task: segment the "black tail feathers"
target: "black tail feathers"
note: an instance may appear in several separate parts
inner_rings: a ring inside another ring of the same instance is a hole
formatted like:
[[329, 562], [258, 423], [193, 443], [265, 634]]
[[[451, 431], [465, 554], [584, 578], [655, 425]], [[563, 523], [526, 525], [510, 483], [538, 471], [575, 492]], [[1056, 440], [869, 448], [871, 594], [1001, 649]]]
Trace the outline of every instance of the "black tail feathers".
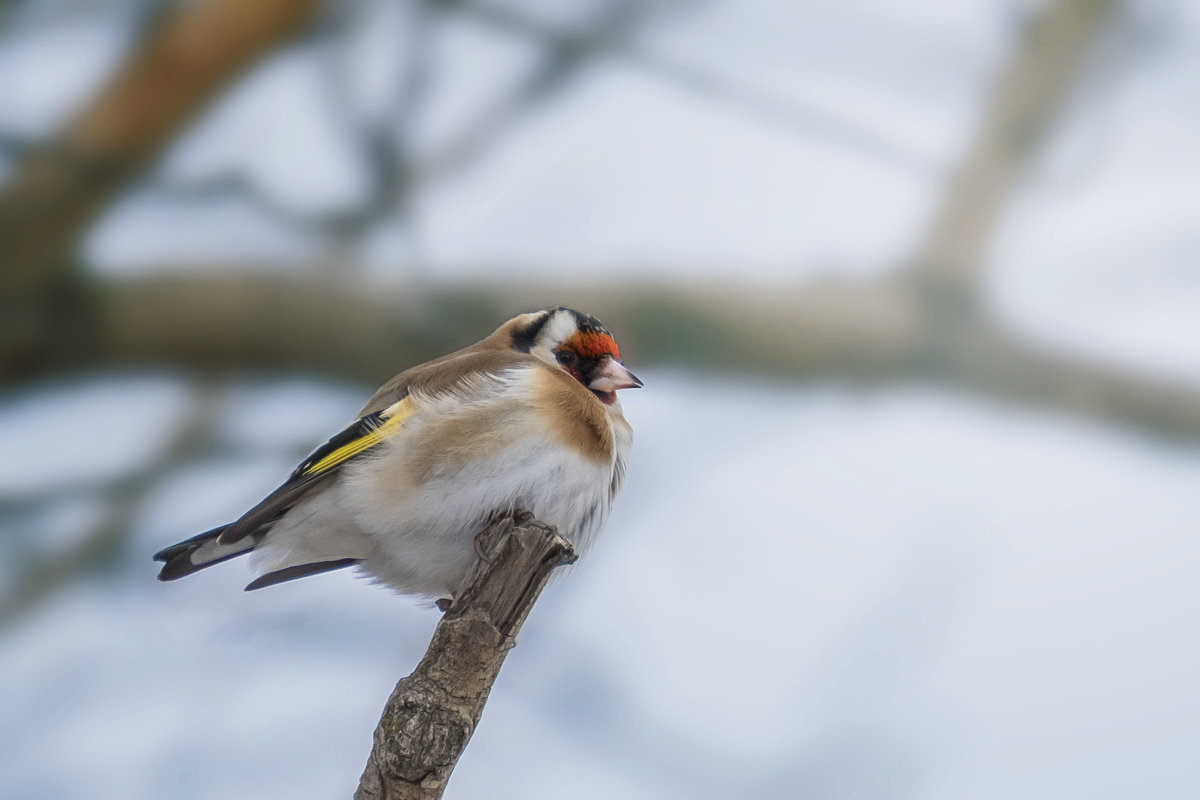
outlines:
[[153, 560], [165, 562], [157, 578], [161, 581], [168, 581], [180, 578], [212, 565], [217, 564], [244, 554], [253, 549], [253, 544], [245, 543], [229, 546], [218, 545], [216, 540], [227, 526], [220, 526], [165, 548], [154, 555]]

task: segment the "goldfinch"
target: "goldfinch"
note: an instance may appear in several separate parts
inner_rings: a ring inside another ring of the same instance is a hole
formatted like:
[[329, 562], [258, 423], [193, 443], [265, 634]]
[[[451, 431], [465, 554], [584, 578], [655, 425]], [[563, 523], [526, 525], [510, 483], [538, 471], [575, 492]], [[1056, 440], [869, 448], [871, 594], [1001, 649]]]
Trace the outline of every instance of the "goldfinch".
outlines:
[[351, 565], [402, 593], [452, 599], [476, 556], [474, 539], [495, 513], [523, 509], [556, 528], [583, 552], [603, 527], [624, 480], [632, 433], [615, 392], [643, 385], [622, 363], [615, 340], [599, 319], [561, 307], [517, 316], [474, 345], [400, 373], [374, 393], [355, 422], [312, 453], [281, 486], [236, 521], [166, 548], [153, 557], [164, 563], [158, 579], [173, 580], [248, 552], [257, 573], [247, 591]]

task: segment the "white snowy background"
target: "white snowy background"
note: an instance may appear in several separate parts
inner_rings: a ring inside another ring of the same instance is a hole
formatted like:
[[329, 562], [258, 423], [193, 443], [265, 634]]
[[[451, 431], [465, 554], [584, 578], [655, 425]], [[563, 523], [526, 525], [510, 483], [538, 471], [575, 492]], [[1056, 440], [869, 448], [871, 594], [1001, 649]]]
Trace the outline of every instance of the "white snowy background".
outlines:
[[[624, 355], [648, 386], [623, 398], [637, 435], [630, 477], [605, 536], [590, 557], [546, 591], [510, 657], [446, 796], [453, 798], [1190, 798], [1200, 792], [1200, 449], [1108, 426], [915, 385], [876, 390], [639, 366], [637, 352]], [[915, 241], [972, 129], [986, 88], [1014, 42], [1016, 20], [1037, 3], [857, 0], [837, 3], [711, 2], [644, 27], [629, 48], [721, 75], [758, 92], [820, 109], [892, 143], [904, 160], [781, 128], [675, 87], [619, 58], [597, 60], [563, 97], [517, 123], [475, 164], [422, 192], [405, 225], [383, 226], [357, 256], [362, 270], [403, 280], [464, 283], [505, 273], [553, 281], [648, 278], [667, 286], [709, 280], [792, 286], [826, 274], [876, 275], [898, 264]], [[339, 573], [246, 594], [247, 566], [236, 561], [169, 586], [155, 582], [151, 552], [236, 516], [282, 479], [305, 452], [350, 420], [371, 388], [298, 377], [242, 377], [220, 391], [217, 431], [204, 454], [166, 473], [136, 511], [120, 567], [72, 585], [0, 635], [0, 798], [325, 798], [351, 795], [387, 692], [424, 652], [438, 612]], [[1060, 347], [1193, 383], [1200, 378], [1200, 8], [1194, 2], [1135, 2], [1015, 205], [987, 264], [989, 303], [1022, 331]], [[67, 483], [102, 484], [141, 469], [189, 406], [190, 385], [177, 374], [81, 375], [0, 395], [0, 500]], [[318, 209], [354, 200], [368, 181], [324, 122], [310, 59], [288, 55], [260, 67], [171, 150], [165, 169], [183, 181], [238, 168], [291, 208]], [[127, 274], [202, 262], [250, 261], [286, 269], [320, 260], [322, 246], [235, 200], [194, 208], [163, 201], [147, 188], [114, 207], [90, 236], [86, 255], [103, 274]], [[51, 131], [104, 77], [128, 32], [112, 6], [29, 25], [0, 46], [0, 128]], [[451, 14], [427, 41], [442, 68], [436, 102], [412, 146], [431, 146], [538, 61], [529, 44]], [[401, 66], [392, 31], [407, 31], [406, 5], [364, 1], [347, 58], [367, 114]], [[103, 512], [103, 492], [82, 490], [70, 501], [15, 520], [0, 539], [0, 584], [11, 582], [14, 554], [65, 547]], [[588, 14], [588, 4], [539, 2], [538, 13], [564, 26]]]

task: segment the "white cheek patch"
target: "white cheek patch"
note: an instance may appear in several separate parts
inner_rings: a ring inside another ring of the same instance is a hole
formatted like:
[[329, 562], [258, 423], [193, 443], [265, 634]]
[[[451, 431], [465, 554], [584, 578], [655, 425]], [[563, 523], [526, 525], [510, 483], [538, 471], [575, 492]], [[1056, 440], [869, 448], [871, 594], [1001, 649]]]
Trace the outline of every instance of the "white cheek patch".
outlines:
[[540, 340], [546, 343], [551, 348], [560, 344], [573, 335], [577, 330], [576, 321], [572, 313], [565, 311], [559, 311], [549, 321]]

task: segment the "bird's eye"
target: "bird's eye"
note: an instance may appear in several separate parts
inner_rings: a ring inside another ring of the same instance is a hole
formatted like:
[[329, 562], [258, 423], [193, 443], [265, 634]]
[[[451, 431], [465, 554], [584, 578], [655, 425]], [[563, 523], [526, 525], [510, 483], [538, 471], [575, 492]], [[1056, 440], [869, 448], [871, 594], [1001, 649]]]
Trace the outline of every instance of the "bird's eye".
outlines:
[[556, 359], [559, 363], [565, 366], [573, 366], [577, 360], [576, 354], [567, 350], [562, 350], [557, 352]]

